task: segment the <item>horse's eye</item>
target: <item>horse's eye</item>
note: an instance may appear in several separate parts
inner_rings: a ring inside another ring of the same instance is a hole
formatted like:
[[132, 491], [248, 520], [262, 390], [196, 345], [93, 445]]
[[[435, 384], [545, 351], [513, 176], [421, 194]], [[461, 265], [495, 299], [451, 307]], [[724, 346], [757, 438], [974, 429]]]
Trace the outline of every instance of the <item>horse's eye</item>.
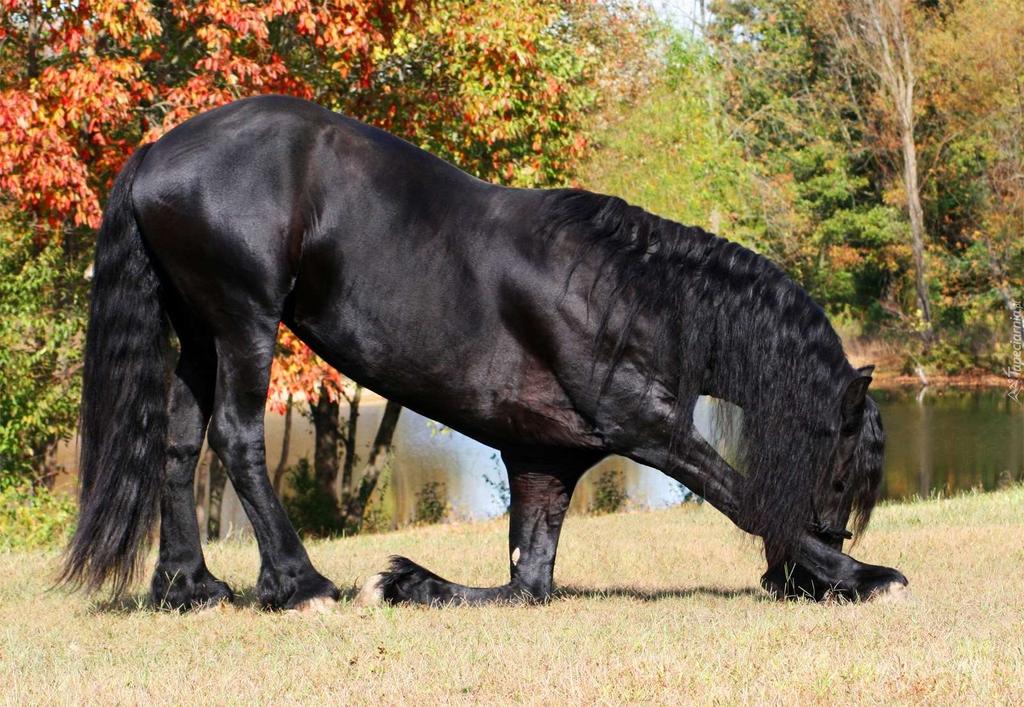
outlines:
[[842, 480], [837, 480], [832, 483], [833, 489], [836, 493], [842, 493], [845, 489], [845, 484]]

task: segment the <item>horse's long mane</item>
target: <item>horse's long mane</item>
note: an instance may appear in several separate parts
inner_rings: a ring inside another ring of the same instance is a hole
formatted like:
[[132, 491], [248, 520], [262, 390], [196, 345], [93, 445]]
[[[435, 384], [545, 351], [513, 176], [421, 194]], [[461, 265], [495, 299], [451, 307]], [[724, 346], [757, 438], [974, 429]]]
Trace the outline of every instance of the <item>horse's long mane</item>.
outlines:
[[860, 535], [868, 525], [872, 512], [878, 500], [881, 485], [883, 466], [884, 444], [885, 439], [880, 414], [874, 401], [868, 397], [859, 441], [854, 454], [850, 494], [852, 499], [852, 517], [855, 536], [859, 539]]
[[[597, 338], [617, 337], [611, 368], [623, 354], [633, 326], [640, 317], [661, 317], [654, 348], [649, 354], [659, 378], [671, 374], [680, 405], [704, 393], [733, 402], [744, 409], [738, 443], [739, 467], [749, 480], [743, 504], [744, 527], [763, 537], [769, 563], [783, 560], [813, 515], [813, 493], [827, 472], [838, 431], [838, 405], [843, 389], [855, 374], [822, 308], [774, 263], [737, 243], [652, 215], [617, 198], [576, 190], [554, 191], [545, 220], [550, 233], [570, 234], [578, 242], [573, 271], [585, 260], [596, 257], [599, 266], [593, 287], [609, 293]], [[858, 514], [866, 519], [873, 501], [865, 510], [866, 490], [857, 498]], [[691, 415], [677, 415], [678, 425], [691, 425]], [[673, 440], [686, 440], [685, 433], [673, 433]]]

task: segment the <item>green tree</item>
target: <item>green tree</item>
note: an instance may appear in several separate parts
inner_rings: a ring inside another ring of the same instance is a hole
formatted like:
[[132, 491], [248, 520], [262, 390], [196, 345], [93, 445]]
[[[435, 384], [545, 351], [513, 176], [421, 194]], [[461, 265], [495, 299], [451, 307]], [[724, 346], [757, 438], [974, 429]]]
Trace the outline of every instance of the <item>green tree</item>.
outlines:
[[85, 275], [87, 258], [51, 240], [37, 241], [26, 221], [6, 211], [0, 221], [0, 395], [0, 488], [15, 484], [48, 484], [56, 471], [54, 455], [58, 444], [70, 437], [77, 417], [86, 282]]
[[812, 1], [763, 0], [758, 2], [718, 2], [707, 34], [723, 67], [727, 114], [731, 132], [742, 145], [746, 159], [759, 174], [767, 204], [764, 249], [809, 289], [832, 312], [871, 323], [888, 312], [902, 312], [908, 295], [905, 275], [910, 269], [910, 249], [903, 239], [898, 211], [885, 200], [886, 184], [876, 153], [871, 150], [856, 89], [865, 79], [858, 72], [839, 76], [829, 72], [829, 54], [812, 21], [814, 6]]
[[697, 39], [664, 27], [651, 32], [651, 40], [663, 47], [662, 57], [647, 67], [646, 88], [639, 96], [626, 95], [609, 101], [600, 115], [593, 136], [596, 149], [580, 170], [579, 179], [585, 187], [622, 197], [659, 215], [724, 233], [753, 245], [762, 242], [764, 220], [749, 194], [757, 188], [753, 173], [744, 162], [742, 145], [730, 136], [719, 104], [723, 91], [718, 75], [720, 67], [706, 45]]

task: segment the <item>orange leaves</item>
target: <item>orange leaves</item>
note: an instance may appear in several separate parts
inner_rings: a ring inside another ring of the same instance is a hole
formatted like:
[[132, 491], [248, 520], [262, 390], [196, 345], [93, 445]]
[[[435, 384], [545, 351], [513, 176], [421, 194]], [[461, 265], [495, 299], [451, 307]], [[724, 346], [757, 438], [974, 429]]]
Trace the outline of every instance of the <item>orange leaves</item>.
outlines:
[[268, 401], [268, 409], [284, 415], [289, 395], [303, 397], [315, 403], [324, 390], [332, 401], [345, 394], [347, 382], [338, 372], [328, 366], [288, 329], [282, 325], [279, 329], [277, 345], [277, 351], [271, 371]]
[[[0, 0], [0, 35], [5, 43], [0, 70], [5, 72], [5, 88], [0, 91], [0, 193], [53, 227], [97, 227], [100, 219], [100, 199], [126, 155], [142, 140], [151, 140], [196, 113], [247, 95], [277, 91], [309, 98], [345, 95], [349, 87], [345, 77], [355, 70], [359, 82], [367, 87], [374, 63], [389, 46], [394, 31], [409, 19], [416, 4], [407, 0], [213, 0], [204, 3], [170, 0], [166, 12], [157, 14], [152, 3], [93, 0], [74, 3], [39, 3], [28, 0]], [[328, 75], [323, 69], [332, 65], [338, 70]]]
[[4, 62], [6, 88], [0, 92], [0, 190], [19, 206], [52, 226], [98, 226], [100, 218], [99, 194], [106, 188], [110, 170], [117, 168], [127, 152], [122, 128], [136, 119], [136, 106], [153, 95], [136, 60], [120, 51], [139, 38], [150, 38], [160, 30], [145, 4], [102, 1], [87, 3], [59, 3], [30, 6], [30, 2], [7, 2], [0, 24], [13, 49]]
[[[394, 10], [412, 8], [414, 3], [379, 0], [273, 0], [257, 4], [238, 0], [215, 0], [200, 5], [178, 1], [172, 5], [179, 30], [200, 40], [203, 49], [195, 64], [197, 74], [165, 91], [166, 112], [161, 126], [153, 128], [146, 137], [152, 139], [192, 114], [246, 95], [275, 92], [322, 99], [343, 94], [348, 87], [346, 80], [354, 68], [358, 68], [358, 82], [367, 87], [375, 60], [389, 47], [394, 30], [402, 23]], [[333, 75], [323, 71], [324, 67], [332, 67]]]
[[864, 261], [863, 254], [858, 250], [848, 245], [842, 244], [828, 247], [828, 255], [833, 267], [837, 271], [846, 271], [856, 269]]
[[[62, 112], [54, 113], [45, 103], [13, 91], [5, 91], [0, 94], [0, 165], [0, 190], [9, 195], [22, 207], [32, 209], [54, 222], [58, 215], [77, 224], [98, 224], [99, 210], [95, 194], [89, 184], [87, 168], [80, 160], [74, 144], [67, 139], [62, 129], [67, 123]], [[45, 161], [37, 159], [41, 154], [46, 156]], [[25, 165], [34, 165], [33, 169], [26, 169]]]
[[143, 2], [132, 2], [126, 3], [121, 0], [93, 0], [87, 4], [91, 10], [91, 14], [87, 21], [83, 22], [83, 27], [88, 28], [96, 27], [95, 31], [102, 32], [113, 39], [122, 47], [129, 47], [135, 39], [142, 37], [147, 38], [158, 36], [161, 28], [157, 20], [153, 17], [149, 3]]
[[23, 208], [34, 212], [54, 226], [66, 221], [78, 226], [97, 227], [101, 217], [93, 171], [94, 166], [118, 166], [125, 153], [122, 144], [112, 133], [132, 117], [134, 105], [149, 92], [139, 90], [137, 67], [130, 61], [92, 56], [65, 69], [54, 65], [46, 67], [27, 89], [6, 89], [0, 95], [0, 190], [14, 198]]
[[[361, 117], [412, 139], [484, 177], [529, 187], [557, 182], [584, 146], [574, 135], [588, 100], [578, 89], [586, 69], [565, 22], [578, 3], [549, 0], [441, 0], [418, 21], [419, 2], [410, 0], [212, 0], [203, 3], [170, 0], [159, 14], [149, 2], [126, 3], [109, 0], [38, 5], [27, 0], [1, 0], [6, 11], [0, 18], [0, 31], [6, 39], [0, 70], [10, 70], [0, 113], [0, 189], [18, 205], [56, 226], [95, 226], [99, 219], [101, 197], [126, 154], [141, 141], [154, 139], [196, 113], [251, 94], [275, 92], [310, 98]], [[36, 16], [43, 13], [34, 26], [10, 18]]]

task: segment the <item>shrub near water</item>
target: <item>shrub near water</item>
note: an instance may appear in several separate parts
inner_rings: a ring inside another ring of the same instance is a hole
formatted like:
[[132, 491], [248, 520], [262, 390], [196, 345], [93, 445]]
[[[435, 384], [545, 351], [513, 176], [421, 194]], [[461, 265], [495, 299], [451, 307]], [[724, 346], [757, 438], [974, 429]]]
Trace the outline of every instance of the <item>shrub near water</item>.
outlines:
[[593, 513], [600, 514], [614, 513], [622, 510], [626, 503], [628, 497], [624, 490], [624, 484], [622, 472], [618, 470], [609, 470], [602, 473], [595, 482], [595, 490], [594, 499], [591, 509]]
[[444, 522], [448, 517], [450, 508], [446, 500], [446, 485], [441, 482], [433, 481], [425, 483], [416, 495], [415, 523], [421, 525], [435, 524]]
[[318, 484], [311, 464], [308, 459], [303, 458], [293, 467], [288, 476], [292, 492], [284, 498], [284, 506], [289, 517], [298, 532], [304, 536], [323, 537], [330, 537], [344, 534], [345, 529], [340, 522], [336, 500], [322, 491]]
[[63, 545], [73, 530], [76, 508], [71, 499], [63, 495], [54, 493], [42, 486], [33, 487], [27, 483], [0, 489], [0, 551], [46, 548], [55, 548]]
[[0, 203], [0, 487], [35, 482], [54, 473], [53, 455], [57, 445], [72, 436], [77, 417], [84, 318], [85, 258], [57, 244], [39, 245], [29, 224], [17, 219]]

